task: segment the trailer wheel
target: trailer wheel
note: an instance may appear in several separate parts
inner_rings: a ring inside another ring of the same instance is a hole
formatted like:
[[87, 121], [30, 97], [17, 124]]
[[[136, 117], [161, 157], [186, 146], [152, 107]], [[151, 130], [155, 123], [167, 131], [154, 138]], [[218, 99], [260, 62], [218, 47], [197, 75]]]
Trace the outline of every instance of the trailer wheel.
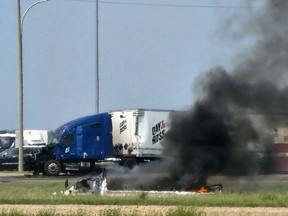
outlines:
[[61, 170], [61, 166], [59, 162], [55, 160], [50, 160], [46, 162], [44, 168], [44, 174], [48, 176], [58, 176], [60, 174]]
[[130, 159], [125, 159], [124, 162], [123, 166], [129, 168], [129, 169], [133, 169], [137, 164], [137, 161], [133, 158], [128, 158]]

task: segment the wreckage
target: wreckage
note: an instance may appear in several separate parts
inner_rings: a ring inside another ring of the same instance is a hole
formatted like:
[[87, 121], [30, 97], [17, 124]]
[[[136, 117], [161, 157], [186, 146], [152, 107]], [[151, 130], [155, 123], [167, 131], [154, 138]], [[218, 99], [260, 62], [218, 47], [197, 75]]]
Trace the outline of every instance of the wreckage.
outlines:
[[198, 188], [191, 188], [181, 191], [171, 191], [139, 190], [107, 190], [107, 185], [106, 172], [104, 168], [102, 173], [96, 176], [82, 179], [78, 181], [73, 185], [70, 188], [68, 180], [65, 181], [65, 191], [60, 192], [65, 195], [80, 194], [97, 194], [102, 196], [105, 195], [117, 196], [133, 194], [139, 194], [143, 193], [151, 195], [173, 195], [206, 194], [210, 194], [217, 193], [221, 192], [223, 188], [223, 184], [217, 184], [206, 186], [202, 186]]
[[223, 185], [221, 184], [213, 184], [215, 185], [203, 186], [199, 187], [201, 188], [196, 189], [192, 189], [190, 190], [191, 192], [204, 193], [214, 193], [221, 192], [223, 188]]
[[78, 193], [81, 194], [85, 193], [96, 194], [104, 195], [105, 194], [107, 190], [106, 177], [106, 173], [105, 168], [102, 173], [94, 177], [85, 178], [78, 181], [72, 186], [69, 189], [69, 183], [67, 179], [65, 182], [65, 189], [64, 193], [63, 191], [61, 192], [65, 195], [76, 194]]

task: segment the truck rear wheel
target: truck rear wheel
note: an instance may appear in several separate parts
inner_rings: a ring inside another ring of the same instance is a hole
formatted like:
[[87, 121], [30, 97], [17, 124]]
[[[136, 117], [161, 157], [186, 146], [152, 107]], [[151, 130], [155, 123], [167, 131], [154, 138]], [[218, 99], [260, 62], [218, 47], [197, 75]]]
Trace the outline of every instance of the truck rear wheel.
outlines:
[[48, 176], [57, 176], [59, 175], [61, 171], [61, 167], [60, 163], [56, 160], [50, 160], [46, 162], [44, 168], [44, 174]]
[[130, 159], [125, 159], [123, 165], [125, 167], [130, 168], [128, 169], [132, 169], [137, 165], [137, 161], [133, 158], [128, 158]]

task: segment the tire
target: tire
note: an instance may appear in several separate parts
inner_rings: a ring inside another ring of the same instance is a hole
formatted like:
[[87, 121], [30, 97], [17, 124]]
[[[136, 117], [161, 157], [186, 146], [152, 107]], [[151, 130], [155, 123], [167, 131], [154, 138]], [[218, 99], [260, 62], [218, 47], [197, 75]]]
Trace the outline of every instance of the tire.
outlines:
[[59, 175], [61, 171], [61, 167], [60, 163], [56, 160], [50, 160], [46, 162], [44, 168], [44, 174], [48, 176], [57, 176]]
[[91, 166], [91, 172], [95, 173], [97, 175], [102, 173], [103, 172], [103, 168], [100, 166], [95, 164], [95, 162], [90, 162]]
[[133, 169], [137, 164], [137, 161], [133, 158], [128, 158], [130, 159], [125, 159], [124, 162], [123, 166], [129, 168], [129, 169]]

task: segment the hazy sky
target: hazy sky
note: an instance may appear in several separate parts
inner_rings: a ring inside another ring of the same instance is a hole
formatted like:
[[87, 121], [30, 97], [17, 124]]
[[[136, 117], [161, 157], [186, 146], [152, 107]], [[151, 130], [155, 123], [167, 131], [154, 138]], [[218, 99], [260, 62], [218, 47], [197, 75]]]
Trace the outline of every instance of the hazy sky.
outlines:
[[[214, 66], [221, 65], [227, 68], [233, 63], [237, 54], [253, 43], [253, 38], [242, 34], [238, 34], [238, 30], [249, 16], [254, 16], [260, 10], [264, 0], [103, 0], [99, 0], [99, 62], [100, 84], [100, 113], [115, 109], [146, 108], [183, 110], [191, 106], [198, 96], [194, 88], [197, 78]], [[96, 0], [51, 0], [35, 6], [28, 12], [23, 25], [23, 62], [24, 84], [24, 129], [42, 129], [53, 130], [61, 124], [78, 117], [94, 114], [96, 110]], [[13, 130], [18, 128], [18, 52], [17, 29], [17, 0], [0, 0], [0, 87], [1, 95], [0, 118], [0, 130], [8, 129]], [[21, 0], [22, 13], [36, 0]]]

